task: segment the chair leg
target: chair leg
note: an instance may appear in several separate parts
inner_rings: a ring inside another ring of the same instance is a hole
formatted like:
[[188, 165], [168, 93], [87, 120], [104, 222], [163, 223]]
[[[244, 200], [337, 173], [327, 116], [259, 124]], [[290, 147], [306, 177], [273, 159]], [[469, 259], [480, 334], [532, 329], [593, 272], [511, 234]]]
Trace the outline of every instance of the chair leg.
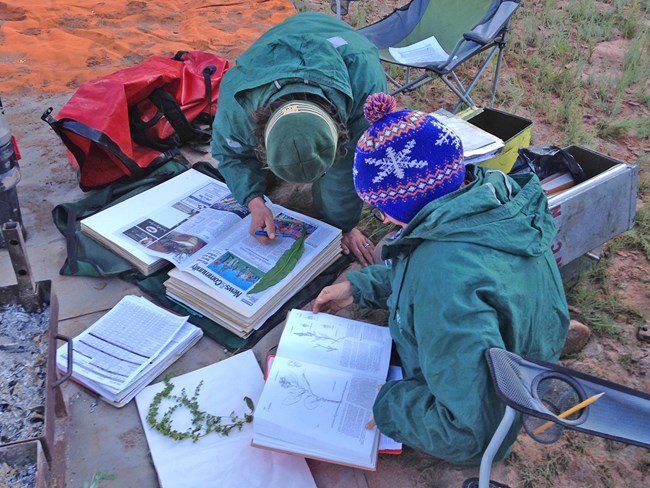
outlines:
[[499, 52], [493, 80], [491, 96], [489, 104], [489, 108], [492, 108], [496, 93], [498, 82], [498, 80], [504, 52], [505, 43], [499, 43], [498, 48]]
[[470, 107], [474, 106], [473, 100], [469, 96], [469, 91], [464, 88], [464, 87], [454, 72], [450, 73], [454, 80], [450, 80], [446, 75], [440, 75], [440, 77], [445, 84], [454, 92], [459, 99], [459, 101], [452, 110], [452, 113], [457, 113], [458, 110], [463, 103]]
[[479, 473], [479, 488], [489, 488], [490, 484], [490, 478], [492, 462], [498, 450], [514, 422], [516, 415], [516, 411], [507, 405], [506, 407], [504, 415], [497, 429], [483, 455], [481, 461]]
[[426, 73], [413, 80], [410, 79], [410, 68], [407, 68], [406, 73], [406, 78], [404, 83], [402, 84], [399, 83], [387, 74], [387, 78], [398, 88], [390, 93], [390, 94], [394, 96], [400, 93], [413, 91], [429, 82], [434, 78], [427, 74]]
[[[496, 48], [491, 50], [490, 52], [467, 88], [462, 90], [463, 96], [459, 95], [460, 101], [457, 103], [452, 112], [456, 113], [463, 103], [467, 104], [469, 108], [474, 104], [469, 94], [474, 88], [487, 68], [497, 51], [499, 49], [499, 56], [497, 64], [497, 68], [495, 72], [495, 76], [498, 77], [498, 71], [500, 60], [502, 57], [502, 51], [500, 45]], [[489, 106], [491, 109], [495, 91], [496, 93], [496, 83], [493, 81], [491, 98]], [[453, 76], [456, 82], [462, 89], [462, 85], [453, 71], [449, 74]], [[454, 90], [457, 95], [459, 94]]]

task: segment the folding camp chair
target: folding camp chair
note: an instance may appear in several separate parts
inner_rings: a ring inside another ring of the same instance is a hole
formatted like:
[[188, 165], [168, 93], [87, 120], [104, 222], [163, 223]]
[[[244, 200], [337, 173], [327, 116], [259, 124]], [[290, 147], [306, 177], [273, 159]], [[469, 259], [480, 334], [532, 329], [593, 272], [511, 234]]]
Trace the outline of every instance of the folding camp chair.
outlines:
[[492, 348], [485, 352], [497, 396], [506, 404], [505, 413], [482, 458], [478, 477], [464, 481], [463, 488], [482, 488], [506, 486], [490, 480], [491, 465], [495, 455], [517, 417], [517, 411], [523, 413], [522, 420], [524, 428], [533, 439], [541, 443], [548, 444], [557, 441], [566, 428], [650, 449], [650, 395], [554, 364], [524, 358], [501, 349]]
[[[520, 5], [520, 0], [465, 0], [461, 2], [454, 0], [413, 0], [407, 5], [395, 10], [386, 17], [358, 30], [379, 48], [381, 60], [406, 68], [405, 80], [402, 84], [388, 74], [389, 81], [397, 87], [393, 95], [414, 90], [438, 77], [458, 96], [459, 101], [452, 111], [456, 113], [463, 104], [470, 107], [475, 105], [470, 94], [494, 56], [498, 53], [492, 86], [489, 108], [493, 105], [505, 46], [509, 20]], [[489, 52], [475, 75], [465, 87], [455, 70], [484, 51]], [[417, 78], [411, 78], [411, 69], [421, 69], [425, 72]]]
[[339, 19], [343, 16], [347, 15], [349, 10], [349, 5], [350, 1], [355, 1], [353, 0], [330, 0], [330, 7], [333, 13], [335, 13]]

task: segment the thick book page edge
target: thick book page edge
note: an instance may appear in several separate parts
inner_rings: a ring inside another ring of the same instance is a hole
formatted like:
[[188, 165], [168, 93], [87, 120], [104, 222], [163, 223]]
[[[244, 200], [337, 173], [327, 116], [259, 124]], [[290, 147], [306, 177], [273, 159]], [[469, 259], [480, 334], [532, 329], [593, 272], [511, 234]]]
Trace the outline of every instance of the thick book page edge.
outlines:
[[251, 442], [252, 447], [263, 449], [286, 454], [295, 456], [299, 456], [320, 461], [326, 462], [348, 467], [370, 471], [376, 471], [376, 468], [378, 456], [378, 451], [374, 450], [375, 454], [371, 462], [367, 464], [361, 462], [359, 463], [350, 462], [340, 458], [323, 456], [316, 453], [311, 453], [299, 452], [288, 445], [283, 447], [275, 446], [266, 444], [254, 438]]
[[540, 181], [540, 183], [545, 193], [549, 196], [555, 195], [575, 186], [575, 182], [570, 172], [566, 171], [561, 171], [552, 174]]
[[[382, 433], [380, 435], [378, 450], [380, 454], [386, 454], [397, 455], [402, 453], [403, 447], [402, 443], [397, 441]], [[388, 370], [387, 381], [403, 379], [403, 371], [401, 366], [391, 365]]]
[[338, 242], [325, 250], [317, 259], [282, 286], [271, 296], [269, 300], [252, 315], [242, 315], [235, 309], [228, 306], [231, 302], [225, 303], [212, 291], [210, 287], [193, 276], [176, 269], [172, 269], [169, 274], [169, 278], [164, 284], [167, 291], [167, 295], [230, 330], [241, 337], [245, 337], [263, 325], [268, 318], [274, 313], [292, 296], [314, 279], [324, 270], [337, 260], [340, 255]]
[[[91, 237], [102, 236], [102, 244], [107, 245], [108, 242], [124, 251], [120, 254], [134, 264], [139, 261], [149, 267], [161, 260], [164, 267], [164, 260], [150, 255], [127, 239], [113, 234], [126, 224], [124, 216], [133, 216], [133, 220], [147, 215], [160, 208], [164, 207], [166, 203], [179, 199], [205, 184], [214, 182], [226, 186], [217, 180], [195, 170], [190, 169], [154, 187], [99, 212], [82, 220], [81, 225], [82, 231]], [[130, 259], [126, 256], [134, 256]]]
[[143, 275], [147, 276], [158, 270], [166, 265], [165, 261], [160, 259], [154, 258], [148, 255], [144, 254], [137, 256], [133, 253], [116, 244], [91, 228], [87, 227], [82, 220], [81, 225], [81, 232], [90, 237], [105, 247], [109, 249], [135, 266]]

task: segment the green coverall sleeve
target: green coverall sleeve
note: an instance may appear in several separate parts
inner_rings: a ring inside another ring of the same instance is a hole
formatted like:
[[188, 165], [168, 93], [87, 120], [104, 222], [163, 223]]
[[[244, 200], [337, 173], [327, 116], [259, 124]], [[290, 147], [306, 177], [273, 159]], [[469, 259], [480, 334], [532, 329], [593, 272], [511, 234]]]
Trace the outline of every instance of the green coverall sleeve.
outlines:
[[455, 282], [437, 286], [423, 279], [409, 287], [415, 293], [411, 304], [398, 304], [399, 315], [405, 319], [399, 332], [414, 344], [419, 365], [402, 380], [387, 382], [380, 391], [374, 405], [373, 414], [380, 431], [398, 441], [455, 464], [477, 464], [504, 412], [504, 407], [494, 393], [483, 351], [491, 347], [504, 347], [495, 310], [481, 299], [475, 289], [461, 278]]
[[382, 264], [367, 266], [360, 271], [355, 271], [349, 272], [345, 275], [352, 285], [353, 301], [363, 307], [370, 308], [386, 309], [388, 297], [391, 295], [390, 267]]
[[246, 206], [250, 200], [265, 193], [266, 189], [266, 174], [254, 152], [255, 147], [250, 126], [236, 117], [227, 117], [222, 113], [218, 112], [213, 125], [212, 140], [212, 155], [217, 163], [220, 173], [224, 176], [226, 183], [237, 201]]
[[374, 93], [387, 91], [386, 76], [376, 55], [372, 50], [345, 58], [353, 94], [353, 98], [347, 110], [349, 116], [346, 125], [350, 135], [350, 140], [346, 147], [346, 156], [336, 160], [332, 168], [315, 184], [314, 199], [315, 208], [321, 213], [325, 221], [347, 232], [353, 228], [359, 223], [363, 202], [358, 196], [355, 189], [352, 174], [356, 144], [363, 133], [369, 126], [369, 122], [365, 119], [363, 110], [367, 97]]

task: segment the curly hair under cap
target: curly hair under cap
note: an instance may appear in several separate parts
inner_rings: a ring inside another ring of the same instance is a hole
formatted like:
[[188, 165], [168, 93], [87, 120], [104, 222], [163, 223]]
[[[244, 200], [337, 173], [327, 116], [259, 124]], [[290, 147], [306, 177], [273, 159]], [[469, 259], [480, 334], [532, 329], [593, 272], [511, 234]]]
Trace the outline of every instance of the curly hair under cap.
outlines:
[[319, 96], [307, 93], [295, 93], [290, 96], [278, 98], [268, 105], [260, 107], [251, 114], [254, 123], [253, 134], [257, 141], [257, 145], [255, 149], [255, 154], [259, 161], [267, 164], [267, 153], [265, 145], [265, 132], [267, 123], [273, 113], [282, 105], [287, 102], [297, 100], [302, 101], [306, 101], [317, 104], [331, 116], [335, 123], [338, 133], [337, 149], [336, 154], [337, 158], [344, 157], [348, 151], [346, 147], [350, 140], [348, 128], [342, 123], [335, 107]]

